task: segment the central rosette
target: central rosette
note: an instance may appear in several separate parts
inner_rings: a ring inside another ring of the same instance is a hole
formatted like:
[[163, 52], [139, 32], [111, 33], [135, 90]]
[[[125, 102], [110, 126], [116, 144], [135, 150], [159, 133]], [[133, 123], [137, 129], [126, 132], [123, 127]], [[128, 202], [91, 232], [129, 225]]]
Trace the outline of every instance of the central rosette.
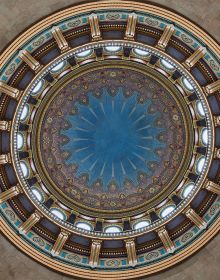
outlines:
[[150, 99], [140, 101], [140, 96], [138, 92], [134, 92], [128, 97], [122, 86], [112, 93], [109, 89], [103, 88], [100, 94], [96, 95], [91, 92], [87, 93], [88, 99], [86, 103], [75, 102], [73, 106], [76, 112], [75, 115], [70, 115], [66, 116], [66, 120], [69, 124], [68, 129], [60, 131], [67, 139], [66, 143], [62, 146], [62, 150], [68, 153], [68, 157], [64, 160], [66, 165], [76, 165], [76, 170], [75, 177], [87, 176], [87, 185], [91, 186], [96, 183], [99, 182], [104, 190], [107, 190], [110, 185], [115, 185], [116, 188], [122, 189], [126, 181], [131, 181], [134, 185], [138, 185], [138, 175], [144, 173], [150, 175], [149, 163], [158, 162], [160, 159], [156, 151], [165, 148], [165, 144], [159, 140], [159, 136], [165, 129], [156, 125], [160, 116], [159, 112], [150, 113], [149, 108], [152, 103]]

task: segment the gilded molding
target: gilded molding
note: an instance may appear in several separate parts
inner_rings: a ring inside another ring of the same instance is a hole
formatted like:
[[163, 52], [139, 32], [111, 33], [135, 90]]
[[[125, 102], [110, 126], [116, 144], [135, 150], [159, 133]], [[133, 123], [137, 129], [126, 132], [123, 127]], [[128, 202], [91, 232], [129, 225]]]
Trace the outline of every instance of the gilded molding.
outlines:
[[11, 86], [10, 86], [4, 82], [2, 81], [0, 81], [0, 92], [2, 92], [11, 97], [15, 99], [19, 99], [19, 98], [21, 94], [21, 92], [17, 89]]
[[162, 35], [161, 36], [157, 44], [157, 48], [162, 49], [160, 50], [165, 50], [166, 46], [167, 46], [169, 41], [175, 30], [174, 25], [172, 24], [168, 25], [167, 25], [164, 30]]
[[168, 253], [173, 253], [175, 250], [176, 249], [174, 244], [170, 238], [169, 234], [165, 228], [161, 228], [163, 229], [158, 230], [158, 235], [162, 242], [164, 246], [164, 247]]
[[189, 209], [185, 212], [185, 215], [200, 229], [202, 229], [206, 228], [207, 225], [205, 221], [191, 208]]
[[59, 255], [64, 245], [68, 238], [70, 233], [69, 233], [65, 231], [61, 230], [55, 243], [53, 246], [52, 250], [51, 251], [51, 255], [54, 256]]
[[213, 157], [217, 159], [220, 159], [220, 149], [219, 148], [215, 148]]
[[58, 46], [62, 53], [63, 52], [64, 52], [70, 49], [70, 48], [67, 41], [66, 40], [62, 32], [58, 26], [56, 26], [52, 28], [51, 32], [54, 38], [57, 43]]
[[97, 266], [99, 261], [99, 257], [102, 241], [100, 240], [92, 240], [91, 249], [90, 257], [89, 260], [89, 264], [91, 267], [95, 267]]
[[214, 124], [216, 127], [220, 126], [220, 116], [213, 116], [213, 120]]
[[44, 29], [56, 23], [58, 18], [61, 21], [66, 18], [72, 16], [85, 12], [96, 11], [102, 9], [111, 9], [113, 6], [115, 9], [130, 10], [138, 10], [143, 12], [150, 13], [153, 15], [164, 17], [165, 14], [167, 19], [176, 23], [183, 27], [188, 31], [192, 33], [195, 36], [202, 39], [206, 45], [210, 47], [211, 50], [220, 56], [220, 51], [218, 43], [210, 36], [204, 31], [192, 22], [173, 12], [163, 8], [155, 6], [155, 5], [132, 1], [125, 1], [121, 2], [114, 0], [107, 0], [105, 1], [101, 1], [97, 4], [98, 3], [89, 3], [71, 7], [58, 12], [52, 15], [37, 23], [19, 36], [14, 42], [13, 46], [11, 46], [4, 51], [0, 57], [0, 64], [5, 64], [8, 56], [9, 56], [22, 46], [24, 40], [28, 40], [38, 33], [39, 29]]
[[21, 50], [19, 53], [20, 58], [34, 71], [37, 72], [42, 68], [42, 66], [30, 53], [26, 50]]
[[220, 90], [220, 80], [218, 80], [204, 87], [204, 90], [207, 95], [210, 95], [214, 93], [219, 90]]
[[5, 131], [10, 131], [11, 123], [10, 121], [2, 120], [0, 120], [0, 130]]
[[10, 187], [11, 188], [1, 193], [0, 194], [0, 203], [2, 203], [16, 196], [20, 193], [21, 193], [21, 190], [19, 185], [14, 186]]
[[37, 211], [35, 211], [20, 227], [19, 230], [20, 233], [26, 234], [42, 217], [42, 215]]
[[11, 163], [11, 156], [8, 152], [8, 154], [1, 154], [0, 157], [0, 165], [5, 165], [3, 164]]
[[220, 186], [219, 184], [212, 181], [207, 181], [204, 187], [208, 190], [220, 196]]
[[190, 256], [194, 253], [201, 248], [219, 232], [220, 228], [220, 218], [217, 219], [216, 223], [209, 228], [205, 232], [205, 233], [196, 240], [189, 246], [174, 255], [159, 262], [154, 263], [149, 265], [145, 267], [139, 267], [133, 270], [124, 270], [123, 273], [117, 273], [117, 271], [105, 271], [87, 270], [75, 267], [71, 265], [66, 264], [62, 263], [55, 259], [50, 258], [44, 254], [34, 250], [32, 246], [27, 243], [22, 239], [11, 229], [7, 223], [3, 221], [2, 217], [0, 217], [0, 231], [20, 249], [25, 252], [29, 256], [42, 264], [47, 266], [54, 270], [55, 269], [60, 272], [76, 277], [80, 277], [84, 279], [95, 280], [105, 280], [114, 279], [114, 277], [118, 280], [124, 280], [136, 278], [140, 278], [147, 275], [151, 275], [154, 273], [161, 271], [179, 263]]
[[[86, 232], [86, 230], [78, 230], [72, 225], [66, 223], [66, 221], [60, 221], [54, 218], [49, 209], [44, 210], [40, 205], [36, 198], [32, 201], [35, 207], [50, 220], [62, 229], [52, 249], [51, 254], [53, 256], [59, 255], [63, 247], [69, 236], [70, 232], [81, 235], [91, 240], [92, 239], [91, 253], [89, 261], [90, 266], [97, 269], [88, 269], [88, 261], [85, 265], [87, 269], [83, 269], [79, 266], [65, 261], [61, 262], [61, 257], [53, 259], [48, 255], [37, 250], [24, 241], [21, 237], [17, 236], [15, 230], [12, 232], [13, 223], [9, 225], [3, 219], [8, 219], [7, 212], [0, 218], [1, 227], [0, 228], [16, 245], [38, 261], [52, 268], [67, 274], [89, 279], [108, 279], [113, 278], [122, 280], [123, 279], [139, 278], [145, 275], [151, 274], [166, 268], [182, 260], [203, 246], [219, 229], [219, 219], [215, 221], [214, 225], [206, 230], [210, 233], [206, 235], [206, 231], [202, 232], [202, 236], [194, 239], [192, 244], [188, 244], [186, 249], [179, 247], [174, 257], [165, 255], [165, 258], [161, 258], [157, 263], [148, 264], [144, 263], [137, 258], [135, 244], [134, 236], [140, 236], [146, 233], [154, 230], [158, 230], [158, 235], [163, 243], [168, 253], [173, 253], [175, 249], [175, 245], [164, 226], [181, 212], [185, 213], [200, 229], [204, 229], [206, 222], [197, 214], [189, 209], [185, 210], [188, 205], [203, 186], [210, 191], [219, 195], [219, 184], [210, 181], [205, 187], [203, 182], [206, 178], [213, 158], [220, 158], [220, 151], [215, 145], [214, 140], [211, 140], [207, 150], [208, 158], [204, 177], [198, 187], [193, 193], [193, 195], [188, 197], [180, 207], [172, 214], [164, 219], [157, 222], [156, 226], [153, 224], [145, 229], [126, 232], [122, 232], [118, 234], [108, 234], [96, 232]], [[219, 53], [218, 47], [212, 39], [196, 26], [183, 18], [171, 12], [161, 8], [146, 4], [125, 1], [121, 2], [111, 0], [109, 1], [104, 1], [82, 5], [67, 9], [49, 17], [37, 24], [32, 28], [22, 34], [0, 57], [1, 62], [5, 62], [6, 57], [13, 54], [11, 50], [20, 50], [19, 43], [22, 47], [26, 41], [35, 37], [35, 34], [37, 34], [46, 28], [58, 24], [58, 17], [60, 22], [67, 17], [77, 16], [79, 14], [94, 12], [98, 14], [100, 10], [110, 9], [114, 8], [117, 9], [146, 12], [159, 17], [165, 17], [167, 21], [182, 26], [190, 31], [194, 35], [198, 35], [200, 41], [203, 39], [203, 46], [207, 41], [207, 50], [216, 51], [214, 54]], [[127, 249], [128, 261], [122, 274], [119, 269], [105, 270], [100, 271], [100, 264], [105, 263], [106, 259], [99, 263], [99, 258], [101, 247], [101, 240], [124, 240]], [[68, 43], [63, 35], [62, 27], [55, 31], [56, 35], [53, 35], [62, 53], [65, 52], [57, 57], [47, 65], [43, 66], [29, 53], [22, 52], [23, 59], [38, 75], [34, 78], [44, 77], [40, 75], [45, 71], [46, 67], [52, 67], [54, 62], [56, 66], [59, 59], [67, 60], [67, 67], [69, 67], [68, 61], [71, 56], [71, 52], [76, 51], [83, 51], [93, 43], [88, 43], [84, 49], [79, 47], [75, 49], [69, 49]], [[201, 89], [198, 81], [189, 73], [190, 67], [185, 64], [186, 70], [177, 62], [178, 67], [190, 82], [193, 81], [192, 84], [205, 99], [203, 104], [206, 110], [204, 110], [208, 120], [211, 124], [207, 127], [211, 136], [215, 137], [215, 127], [220, 126], [220, 117], [213, 116], [208, 103], [204, 95], [213, 94], [216, 90], [216, 85], [211, 84]], [[165, 54], [164, 51], [173, 33], [167, 35], [163, 34], [159, 40], [157, 48], [162, 50], [160, 53], [155, 47], [147, 46], [147, 50], [153, 54], [159, 55], [159, 64], [163, 56], [165, 61], [173, 63], [170, 55]], [[20, 227], [20, 233], [25, 234], [35, 225], [40, 218], [41, 214], [37, 213], [33, 213]], [[0, 121], [0, 129], [4, 131], [12, 130], [10, 141], [10, 148], [16, 147], [16, 137], [14, 127], [15, 117], [11, 126], [10, 123], [4, 120]], [[89, 19], [93, 41], [101, 40], [101, 34], [97, 14], [92, 20], [92, 24]], [[28, 86], [22, 97], [19, 90], [18, 98], [15, 92], [8, 88], [9, 93], [8, 95], [19, 100], [16, 110], [20, 119], [21, 105], [27, 91], [33, 88], [33, 79]], [[2, 165], [12, 161], [13, 166], [20, 183], [22, 180], [14, 162], [16, 160], [19, 165], [21, 159], [13, 154], [12, 158], [4, 157], [8, 155], [2, 155]], [[127, 24], [127, 28], [130, 36], [124, 38], [128, 41], [124, 41], [126, 47], [130, 44], [129, 40], [134, 40], [136, 22], [131, 23], [129, 29]], [[15, 192], [7, 190], [0, 194], [0, 202], [6, 201], [17, 194]], [[148, 60], [140, 55], [133, 58], [145, 67], [155, 68], [159, 65], [149, 65]], [[24, 131], [25, 145], [30, 139], [30, 125], [28, 129]], [[137, 42], [131, 49], [131, 53], [136, 48], [145, 49], [145, 45]], [[92, 55], [85, 60], [81, 59], [79, 64], [83, 65], [94, 60]], [[25, 159], [29, 169], [30, 166], [36, 168], [31, 157]], [[59, 208], [63, 202], [58, 199], [52, 206]], [[198, 59], [199, 53], [194, 58], [187, 62], [194, 65]], [[58, 77], [64, 74], [58, 71], [56, 75], [51, 74], [55, 79], [57, 83]], [[31, 189], [30, 192], [30, 197], [27, 189], [22, 185], [26, 196], [31, 198]], [[64, 213], [69, 218], [69, 209], [62, 208]], [[40, 179], [37, 184], [37, 189], [41, 190], [42, 185], [38, 183], [42, 181]], [[139, 261], [141, 265], [134, 269], [128, 266], [135, 266]], [[155, 207], [155, 212], [160, 216], [159, 208]], [[176, 86], [181, 86], [180, 82], [175, 79]], [[126, 219], [119, 217], [118, 224]], [[38, 177], [38, 175], [31, 171], [31, 176]], [[92, 217], [93, 220], [102, 220], [100, 215], [100, 218]], [[71, 71], [76, 66], [72, 66], [66, 70]], [[195, 105], [193, 100], [190, 104], [191, 108]], [[24, 125], [28, 124], [27, 119], [21, 124]], [[134, 218], [141, 219], [131, 215], [132, 224]], [[82, 213], [79, 213], [79, 217], [83, 220]], [[2, 166], [3, 174], [6, 167]], [[100, 42], [94, 42], [97, 47]], [[37, 98], [39, 105], [40, 94]], [[211, 226], [211, 221], [206, 223]], [[56, 86], [55, 82], [50, 84]], [[198, 113], [198, 118], [202, 117]], [[3, 207], [7, 207], [7, 202]], [[67, 227], [67, 231], [62, 230]], [[65, 247], [65, 252], [69, 250]], [[115, 44], [117, 40], [113, 40]], [[161, 74], [163, 70], [161, 66]], [[6, 104], [8, 100], [6, 96]], [[212, 195], [207, 192], [210, 197]], [[89, 213], [89, 209], [85, 210]], [[94, 28], [93, 33], [91, 28]], [[217, 90], [220, 88], [217, 85]], [[3, 114], [3, 119], [6, 119]], [[164, 15], [166, 11], [167, 16]], [[20, 156], [20, 149], [18, 153]], [[27, 152], [31, 151], [26, 149]], [[49, 28], [49, 32], [52, 30]], [[11, 84], [17, 84], [12, 82]], [[32, 111], [32, 105], [30, 107]], [[30, 116], [34, 116], [35, 113]], [[0, 161], [1, 164], [1, 156]]]
[[206, 48], [201, 46], [196, 50], [195, 50], [193, 54], [188, 58], [187, 58], [185, 62], [183, 63], [185, 67], [189, 69], [193, 67], [199, 60], [200, 59], [205, 55], [207, 50], [206, 49]]
[[130, 266], [134, 266], [137, 265], [137, 258], [136, 249], [135, 240], [133, 239], [129, 239], [125, 241], [126, 248], [127, 252], [128, 263]]
[[93, 41], [100, 40], [101, 40], [101, 34], [99, 26], [99, 22], [98, 18], [96, 14], [92, 14], [89, 16], [89, 20], [91, 32], [92, 39]]
[[125, 34], [125, 38], [123, 39], [130, 40], [134, 40], [135, 35], [135, 31], [137, 22], [137, 15], [134, 13], [133, 13], [128, 16], [128, 17], [126, 29]]

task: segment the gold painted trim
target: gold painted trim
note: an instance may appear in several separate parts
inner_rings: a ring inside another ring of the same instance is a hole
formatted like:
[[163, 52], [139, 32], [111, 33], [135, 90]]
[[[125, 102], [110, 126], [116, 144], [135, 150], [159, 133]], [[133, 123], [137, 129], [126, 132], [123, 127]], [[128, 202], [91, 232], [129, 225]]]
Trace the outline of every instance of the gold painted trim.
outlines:
[[176, 249], [174, 244], [170, 237], [168, 231], [164, 228], [162, 228], [158, 230], [158, 235], [162, 242], [164, 246], [164, 247], [168, 253], [174, 253], [174, 252]]
[[9, 96], [18, 100], [21, 94], [21, 93], [22, 92], [17, 89], [13, 87], [2, 81], [0, 81], [0, 92], [2, 92]]
[[203, 218], [198, 215], [192, 208], [189, 208], [185, 213], [186, 217], [187, 217], [200, 229], [204, 229], [207, 225], [207, 224], [203, 219]]
[[19, 52], [19, 56], [33, 71], [37, 72], [43, 67], [27, 50], [22, 50]]
[[214, 93], [218, 90], [220, 90], [220, 80], [218, 80], [204, 87], [205, 93], [208, 95], [210, 95]]
[[61, 230], [61, 231], [58, 236], [56, 241], [51, 250], [51, 255], [54, 256], [59, 255], [68, 238], [70, 234], [70, 233]]
[[88, 12], [93, 11], [98, 11], [102, 9], [123, 10], [130, 10], [139, 11], [143, 13], [149, 13], [160, 17], [164, 17], [172, 22], [184, 27], [187, 31], [191, 33], [195, 36], [202, 39], [202, 40], [216, 55], [220, 56], [220, 48], [217, 42], [209, 35], [199, 27], [195, 24], [183, 17], [167, 9], [153, 5], [154, 4], [147, 4], [139, 2], [129, 1], [124, 1], [108, 0], [106, 1], [94, 2], [75, 6], [68, 8], [53, 14], [32, 26], [18, 37], [9, 47], [4, 50], [0, 57], [0, 65], [4, 65], [9, 57], [15, 52], [22, 47], [23, 43], [29, 40], [36, 35], [39, 31], [47, 28], [66, 18]]
[[68, 51], [70, 48], [63, 34], [58, 26], [54, 26], [51, 30], [51, 32], [59, 48], [62, 52]]
[[213, 116], [213, 119], [215, 127], [216, 127], [220, 126], [220, 116]]
[[205, 55], [207, 50], [204, 47], [200, 46], [199, 48], [195, 50], [193, 54], [184, 61], [186, 62], [183, 62], [183, 64], [186, 68], [190, 69], [191, 68]]
[[42, 216], [39, 212], [35, 211], [30, 217], [29, 215], [29, 218], [22, 224], [21, 225], [19, 228], [19, 232], [25, 234], [42, 218]]
[[0, 154], [0, 165], [5, 165], [3, 164], [11, 163], [11, 157], [10, 153], [6, 154]]
[[209, 191], [214, 193], [218, 195], [219, 197], [220, 195], [220, 185], [216, 183], [211, 181], [207, 181], [204, 187]]
[[92, 40], [96, 41], [97, 40], [101, 40], [101, 34], [99, 26], [99, 22], [98, 17], [96, 14], [93, 14], [89, 16], [89, 20], [91, 32]]
[[17, 186], [13, 186], [8, 189], [0, 194], [0, 203], [2, 203], [6, 201], [11, 198], [15, 197], [16, 196], [20, 193], [21, 193], [21, 189], [20, 189], [19, 185], [15, 185]]
[[136, 246], [135, 239], [129, 239], [125, 241], [126, 251], [127, 249], [127, 254], [128, 264], [131, 266], [135, 266], [137, 265], [137, 261]]
[[78, 268], [71, 265], [64, 264], [41, 253], [35, 249], [18, 236], [1, 217], [0, 220], [0, 229], [5, 236], [14, 244], [21, 250], [29, 256], [37, 261], [42, 264], [52, 269], [71, 276], [78, 277], [85, 279], [92, 280], [116, 280], [139, 279], [144, 276], [145, 276], [161, 271], [170, 267], [182, 261], [190, 256], [200, 249], [219, 232], [220, 228], [220, 216], [217, 220], [209, 229], [190, 245], [186, 247], [186, 248], [167, 259], [161, 261], [147, 266], [134, 269], [130, 269], [121, 271], [107, 271], [87, 270]]
[[135, 34], [136, 25], [137, 21], [137, 15], [134, 13], [130, 13], [128, 17], [126, 30], [125, 34], [125, 38], [123, 39], [130, 40], [134, 40]]
[[168, 25], [167, 25], [164, 30], [162, 35], [159, 40], [157, 44], [157, 47], [162, 50], [165, 50], [166, 46], [167, 46], [169, 41], [175, 30], [174, 25], [172, 24]]
[[92, 240], [91, 249], [90, 257], [89, 259], [89, 263], [91, 267], [97, 267], [99, 262], [99, 258], [100, 252], [102, 241], [100, 240]]
[[10, 131], [11, 122], [9, 121], [4, 120], [0, 120], [0, 130], [5, 131]]

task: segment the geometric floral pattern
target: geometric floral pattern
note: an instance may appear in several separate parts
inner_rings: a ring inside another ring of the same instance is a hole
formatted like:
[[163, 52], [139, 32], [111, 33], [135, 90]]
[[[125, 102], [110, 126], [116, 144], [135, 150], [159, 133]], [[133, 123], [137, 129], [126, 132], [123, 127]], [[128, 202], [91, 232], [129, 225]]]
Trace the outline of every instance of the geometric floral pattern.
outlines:
[[176, 185], [179, 172], [184, 172], [184, 168], [181, 168], [187, 143], [186, 134], [187, 130], [183, 120], [190, 114], [184, 109], [180, 110], [178, 101], [168, 89], [147, 73], [138, 71], [136, 69], [111, 66], [101, 70], [95, 68], [73, 79], [48, 100], [48, 105], [41, 116], [42, 120], [40, 131], [42, 163], [46, 170], [46, 175], [52, 179], [59, 191], [63, 192], [75, 203], [95, 209], [108, 210], [141, 207], [158, 194], [166, 191], [168, 184]]

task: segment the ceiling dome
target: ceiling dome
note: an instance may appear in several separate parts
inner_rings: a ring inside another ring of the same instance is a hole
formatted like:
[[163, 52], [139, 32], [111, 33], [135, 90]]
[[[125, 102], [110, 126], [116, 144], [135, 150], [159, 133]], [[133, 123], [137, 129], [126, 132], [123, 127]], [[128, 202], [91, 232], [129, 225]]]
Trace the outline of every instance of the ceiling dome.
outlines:
[[[65, 77], [65, 81], [59, 89], [53, 90], [44, 97], [44, 103], [37, 113], [33, 137], [40, 144], [37, 150], [33, 149], [34, 162], [39, 165], [38, 170], [46, 178], [47, 184], [56, 197], [60, 193], [71, 208], [81, 208], [81, 212], [90, 215], [100, 216], [111, 219], [118, 217], [122, 218], [132, 213], [139, 214], [150, 207], [161, 201], [161, 196], [166, 197], [179, 183], [186, 168], [190, 153], [186, 153], [192, 145], [193, 133], [188, 127], [187, 123], [192, 121], [189, 110], [183, 104], [184, 100], [172, 86], [168, 87], [165, 80], [156, 80], [156, 73], [150, 73], [140, 68], [134, 63], [117, 62], [111, 61], [110, 65], [103, 61], [101, 65], [92, 63], [86, 72], [82, 72], [79, 76], [71, 73]], [[168, 171], [169, 166], [173, 168]]]
[[164, 269], [181, 261], [204, 245], [219, 229], [220, 188], [219, 183], [220, 157], [219, 149], [220, 105], [219, 59], [220, 49], [216, 42], [202, 30], [184, 18], [168, 10], [149, 4], [134, 2], [100, 1], [72, 7], [52, 15], [34, 25], [16, 39], [0, 56], [2, 68], [0, 75], [0, 149], [0, 193], [1, 229], [10, 240], [34, 259], [57, 271], [87, 279], [127, 279], [138, 278]]

